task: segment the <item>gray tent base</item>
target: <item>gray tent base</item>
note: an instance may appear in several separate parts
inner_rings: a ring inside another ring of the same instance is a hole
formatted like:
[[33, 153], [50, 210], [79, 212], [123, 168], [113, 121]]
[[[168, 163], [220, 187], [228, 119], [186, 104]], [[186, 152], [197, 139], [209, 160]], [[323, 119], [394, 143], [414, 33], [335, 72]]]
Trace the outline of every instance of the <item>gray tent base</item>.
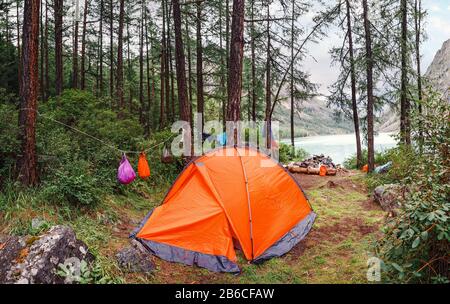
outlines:
[[[142, 243], [146, 249], [154, 255], [166, 261], [182, 263], [191, 266], [195, 265], [216, 272], [240, 273], [240, 270], [237, 264], [231, 261], [226, 257], [207, 254], [189, 250], [175, 246], [138, 238], [136, 235], [142, 228], [144, 224], [150, 217], [153, 211], [152, 209], [147, 215], [138, 227], [132, 233], [130, 237], [135, 239]], [[306, 217], [297, 224], [279, 240], [251, 263], [260, 264], [266, 260], [284, 255], [303, 239], [309, 232], [316, 218], [316, 214], [311, 211]]]

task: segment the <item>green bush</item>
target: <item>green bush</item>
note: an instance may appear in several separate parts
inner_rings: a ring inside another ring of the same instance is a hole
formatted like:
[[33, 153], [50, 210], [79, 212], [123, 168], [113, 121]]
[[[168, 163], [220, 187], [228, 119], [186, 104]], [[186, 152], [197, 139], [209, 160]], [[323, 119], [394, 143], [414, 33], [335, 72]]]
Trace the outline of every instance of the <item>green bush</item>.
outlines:
[[293, 161], [301, 161], [305, 159], [309, 156], [308, 152], [300, 148], [295, 148], [295, 149], [290, 145], [282, 143], [280, 143], [279, 148], [279, 162], [284, 164]]
[[[379, 166], [379, 165], [383, 165], [392, 160], [392, 152], [397, 148], [395, 148], [380, 152], [375, 151], [374, 156], [375, 164]], [[349, 157], [350, 158], [345, 159], [343, 164], [345, 168], [350, 169], [355, 169], [353, 170], [362, 169], [357, 167], [357, 161], [356, 154], [353, 155]], [[368, 163], [368, 153], [366, 149], [362, 149], [362, 164], [364, 165]]]
[[[399, 176], [401, 184], [409, 189], [404, 199], [400, 202], [403, 206], [399, 214], [384, 227], [384, 237], [378, 241], [376, 249], [378, 256], [384, 263], [384, 280], [405, 283], [449, 283], [448, 254], [450, 250], [450, 223], [449, 219], [450, 203], [450, 126], [448, 118], [450, 114], [450, 104], [430, 92], [423, 106], [426, 110], [423, 115], [414, 114], [412, 122], [415, 131], [413, 139], [418, 144], [409, 151], [410, 155], [405, 155], [403, 167], [397, 170], [403, 170], [404, 177]], [[419, 136], [419, 130], [423, 130], [423, 137]], [[397, 156], [401, 158], [401, 152]]]
[[58, 169], [54, 172], [54, 177], [49, 181], [44, 181], [43, 186], [42, 193], [47, 201], [56, 203], [67, 202], [71, 204], [78, 205], [92, 206], [96, 204], [101, 200], [102, 188], [98, 183], [98, 179], [90, 172], [88, 163], [81, 161], [74, 161], [70, 166], [66, 166], [62, 170]]
[[12, 173], [15, 162], [15, 158], [19, 150], [18, 131], [18, 118], [17, 111], [12, 104], [7, 104], [6, 101], [14, 97], [10, 95], [6, 94], [4, 90], [0, 89], [0, 160], [0, 189], [1, 189], [3, 181]]

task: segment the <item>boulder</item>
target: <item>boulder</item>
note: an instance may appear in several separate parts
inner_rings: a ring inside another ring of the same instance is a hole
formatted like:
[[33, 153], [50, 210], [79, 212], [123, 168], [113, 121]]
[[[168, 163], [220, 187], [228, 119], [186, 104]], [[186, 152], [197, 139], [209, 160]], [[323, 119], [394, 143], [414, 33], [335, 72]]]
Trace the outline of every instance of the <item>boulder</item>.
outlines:
[[400, 207], [400, 202], [404, 197], [406, 189], [402, 186], [394, 184], [389, 184], [385, 185], [382, 185], [375, 188], [373, 196], [375, 202], [379, 204], [384, 211], [390, 212], [394, 212], [394, 210]]
[[[93, 255], [89, 252], [86, 244], [76, 238], [74, 231], [70, 227], [64, 226], [54, 226], [47, 232], [37, 237], [10, 237], [10, 240], [4, 244], [3, 248], [0, 247], [0, 283], [45, 284], [51, 284], [72, 283], [77, 282], [76, 277], [80, 272], [80, 264], [90, 264], [94, 259]], [[72, 265], [73, 275], [61, 276], [56, 272], [62, 267], [62, 265]]]
[[155, 269], [155, 265], [151, 259], [151, 255], [143, 246], [143, 245], [135, 240], [132, 240], [131, 245], [120, 250], [116, 255], [117, 261], [119, 266], [123, 269], [128, 272], [151, 273]]

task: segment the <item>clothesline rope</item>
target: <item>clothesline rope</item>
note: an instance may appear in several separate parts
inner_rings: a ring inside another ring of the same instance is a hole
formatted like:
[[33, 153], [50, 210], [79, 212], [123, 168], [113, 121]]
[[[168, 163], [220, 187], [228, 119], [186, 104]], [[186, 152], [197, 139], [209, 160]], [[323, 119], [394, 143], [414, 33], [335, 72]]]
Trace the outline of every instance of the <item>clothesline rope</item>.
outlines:
[[144, 150], [139, 151], [127, 150], [123, 150], [105, 141], [85, 132], [74, 127], [52, 118], [40, 113], [38, 110], [29, 108], [22, 108], [19, 110], [24, 110], [33, 111], [40, 117], [44, 118], [51, 121], [66, 127], [70, 129], [75, 132], [77, 132], [88, 137], [101, 143], [105, 146], [106, 146], [123, 154], [139, 154], [143, 152], [146, 153], [163, 144], [174, 138], [177, 134], [175, 134], [167, 139], [148, 148]]

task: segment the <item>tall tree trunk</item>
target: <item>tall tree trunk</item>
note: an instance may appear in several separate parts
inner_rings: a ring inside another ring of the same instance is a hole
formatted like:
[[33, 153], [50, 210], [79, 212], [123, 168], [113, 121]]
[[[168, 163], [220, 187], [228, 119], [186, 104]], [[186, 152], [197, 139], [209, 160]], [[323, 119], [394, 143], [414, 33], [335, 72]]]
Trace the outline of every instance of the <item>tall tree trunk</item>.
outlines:
[[[21, 63], [21, 48], [20, 41], [21, 37], [20, 28], [20, 15], [19, 10], [20, 12], [20, 6], [21, 0], [17, 0], [16, 3], [16, 12], [17, 40], [17, 46], [18, 58], [18, 62]], [[18, 64], [18, 74], [19, 92], [21, 88], [21, 77], [22, 71], [21, 73], [22, 67], [21, 69], [21, 64]]]
[[[244, 38], [244, 18], [245, 0], [233, 0], [233, 6], [232, 19], [231, 32], [230, 53], [228, 67], [228, 103], [227, 120], [237, 122], [240, 118], [240, 109], [242, 85], [243, 54]], [[234, 132], [235, 143], [237, 143], [237, 132]]]
[[139, 29], [140, 29], [139, 34], [139, 93], [140, 109], [139, 114], [140, 112], [140, 122], [145, 128], [145, 123], [146, 121], [143, 114], [145, 112], [144, 93], [144, 59], [143, 55], [144, 33], [144, 11], [143, 13], [144, 8], [142, 4], [141, 9], [141, 17]]
[[49, 86], [50, 82], [49, 73], [49, 51], [48, 38], [49, 34], [48, 27], [48, 1], [50, 0], [46, 0], [45, 11], [45, 21], [44, 42], [44, 68], [45, 72], [44, 74], [45, 84], [46, 84], [44, 93], [45, 97], [44, 100], [47, 100], [49, 96]]
[[291, 46], [290, 44], [291, 52], [291, 63], [292, 61], [291, 68], [290, 95], [290, 129], [292, 152], [296, 153], [295, 152], [295, 136], [294, 113], [294, 63], [293, 65], [294, 57], [294, 44], [295, 16], [295, 1], [292, 1], [291, 30]]
[[165, 104], [166, 82], [166, 77], [167, 79], [166, 70], [166, 38], [165, 27], [166, 29], [165, 22], [166, 22], [165, 5], [163, 1], [161, 5], [162, 11], [162, 30], [161, 49], [161, 53], [160, 76], [160, 128], [162, 129], [165, 125], [165, 110], [164, 106]]
[[44, 67], [44, 23], [43, 19], [44, 17], [43, 13], [44, 11], [43, 7], [43, 3], [41, 0], [40, 7], [40, 16], [39, 20], [40, 24], [40, 58], [39, 62], [40, 66], [39, 73], [40, 71], [40, 83], [39, 81], [40, 96], [42, 101], [45, 100], [45, 88]]
[[354, 128], [355, 130], [357, 159], [357, 168], [360, 168], [362, 165], [362, 153], [360, 136], [359, 119], [357, 106], [356, 85], [356, 77], [354, 57], [353, 36], [352, 30], [351, 15], [351, 9], [349, 0], [346, 0], [346, 5], [347, 25], [349, 46], [350, 66], [351, 87], [352, 101], [352, 108]]
[[267, 5], [267, 23], [266, 27], [267, 35], [266, 63], [266, 108], [265, 112], [266, 128], [266, 148], [270, 150], [271, 144], [271, 93], [271, 60], [270, 49], [271, 45], [270, 24], [270, 7], [271, 6]]
[[196, 36], [197, 42], [196, 48], [197, 58], [197, 72], [196, 70], [197, 76], [197, 112], [202, 115], [201, 124], [201, 132], [203, 132], [204, 119], [203, 114], [204, 116], [204, 104], [203, 81], [203, 55], [202, 42], [201, 29], [202, 31], [201, 25], [202, 11], [201, 2], [197, 2], [197, 15], [196, 32], [197, 38]]
[[124, 16], [124, 0], [120, 0], [119, 18], [118, 41], [117, 64], [116, 86], [117, 102], [119, 110], [119, 117], [123, 117], [123, 111], [125, 108], [124, 98], [123, 77], [123, 38]]
[[372, 172], [374, 169], [374, 136], [373, 113], [374, 104], [373, 87], [373, 65], [372, 42], [369, 15], [367, 0], [362, 0], [363, 6], [363, 15], [365, 34], [366, 61], [367, 93], [367, 131], [368, 153], [368, 172]]
[[[229, 108], [229, 104], [228, 103], [230, 99], [229, 96], [230, 95], [229, 88], [229, 72], [230, 68], [229, 64], [230, 60], [230, 7], [229, 0], [225, 0], [225, 34], [226, 48], [225, 52], [226, 58], [226, 67], [225, 71], [226, 71], [225, 75], [226, 79], [226, 102], [223, 106], [224, 117], [228, 117]], [[224, 119], [224, 122], [229, 119], [227, 118], [228, 119]], [[234, 6], [234, 1], [233, 4]]]
[[73, 48], [73, 56], [72, 79], [72, 88], [77, 88], [79, 87], [78, 82], [78, 42], [79, 20], [79, 0], [75, 0], [75, 4], [74, 23], [74, 27]]
[[114, 89], [114, 48], [113, 44], [114, 32], [113, 25], [114, 15], [113, 11], [114, 7], [114, 3], [113, 0], [110, 0], [110, 51], [110, 90], [111, 104], [111, 108], [115, 108], [113, 107], [113, 103], [114, 97], [113, 99]]
[[165, 95], [166, 99], [165, 102], [166, 110], [165, 108], [167, 121], [170, 122], [172, 121], [170, 105], [171, 105], [171, 101], [170, 72], [170, 55], [169, 51], [171, 42], [169, 38], [170, 38], [170, 23], [169, 25], [170, 19], [170, 13], [168, 9], [168, 3], [167, 5], [168, 0], [166, 0], [161, 3], [164, 5], [164, 9], [166, 22], [165, 23], [166, 27], [165, 48], [165, 91], [166, 89]]
[[[418, 110], [420, 115], [422, 115], [422, 101], [423, 97], [422, 88], [421, 63], [421, 53], [420, 49], [421, 39], [422, 24], [421, 19], [422, 9], [421, 4], [421, 0], [415, 0], [415, 40], [416, 38], [415, 46], [416, 52], [417, 78], [418, 103]], [[419, 126], [419, 137], [420, 149], [422, 149], [423, 135], [423, 128], [421, 123]]]
[[[252, 106], [252, 120], [256, 122], [256, 106], [257, 102], [256, 85], [256, 65], [255, 44], [255, 27], [254, 22], [251, 22], [251, 84]], [[254, 18], [254, 10], [255, 0], [252, 0], [251, 7], [251, 20], [255, 19]]]
[[89, 3], [88, 0], [85, 0], [84, 3], [83, 24], [82, 35], [82, 39], [81, 60], [81, 68], [80, 83], [80, 87], [83, 91], [85, 88], [85, 77], [86, 72], [85, 67], [86, 39], [87, 27], [87, 23], [88, 7]]
[[103, 84], [104, 86], [103, 73], [103, 19], [104, 17], [103, 12], [104, 8], [104, 4], [103, 0], [101, 0], [100, 3], [100, 10], [99, 31], [99, 81], [99, 87], [98, 85], [99, 91], [99, 96], [103, 96], [104, 89]]
[[[132, 113], [133, 111], [132, 98], [133, 100], [133, 92], [131, 84], [132, 80], [132, 67], [131, 58], [130, 37], [129, 24], [128, 20], [126, 24], [127, 32], [127, 78], [129, 89], [129, 97], [128, 101], [129, 107], [129, 112]], [[143, 115], [141, 107], [139, 109], [139, 113], [140, 121], [142, 121], [143, 120], [142, 115]]]
[[[191, 54], [190, 35], [189, 26], [188, 13], [186, 13], [185, 16], [185, 31], [187, 50], [188, 71], [188, 91], [189, 101], [190, 105], [192, 105], [193, 95], [193, 90], [192, 85], [193, 81], [192, 80], [192, 67]], [[191, 112], [191, 118], [192, 116], [192, 108], [194, 107], [190, 106]], [[188, 9], [188, 6], [186, 6], [186, 9]]]
[[62, 39], [63, 13], [63, 0], [54, 0], [55, 29], [55, 62], [56, 76], [55, 85], [56, 95], [58, 96], [62, 93], [63, 87], [63, 48], [62, 43], [63, 43]]
[[38, 183], [37, 159], [36, 150], [36, 140], [35, 136], [36, 130], [36, 116], [39, 80], [38, 77], [38, 58], [39, 36], [39, 18], [40, 0], [24, 0], [24, 11], [22, 53], [23, 54], [21, 62], [22, 68], [22, 73], [20, 91], [20, 106], [19, 119], [21, 146], [21, 155], [17, 161], [18, 179], [24, 186], [32, 186]]
[[180, 116], [181, 120], [186, 121], [190, 123], [191, 119], [190, 114], [190, 106], [187, 100], [187, 88], [186, 79], [185, 60], [183, 43], [182, 39], [181, 18], [181, 14], [179, 0], [173, 0], [172, 4], [173, 8], [173, 13], [175, 33], [175, 43], [176, 63], [177, 83], [178, 95], [180, 111]]
[[407, 41], [407, 17], [408, 11], [407, 4], [407, 0], [401, 0], [401, 65], [401, 97], [400, 103], [401, 109], [400, 126], [401, 138], [403, 143], [409, 145], [410, 143], [409, 111], [408, 88], [408, 74], [407, 76], [408, 71], [407, 62], [408, 58]]
[[[150, 134], [152, 118], [152, 112], [151, 110], [155, 95], [155, 81], [154, 74], [153, 59], [152, 62], [152, 74], [150, 77], [150, 58], [151, 54], [149, 52], [149, 39], [147, 18], [147, 10], [145, 6], [144, 11], [144, 18], [146, 49], [146, 64], [147, 86], [147, 114], [146, 133], [148, 137]], [[152, 79], [152, 85], [150, 85], [150, 79]]]

